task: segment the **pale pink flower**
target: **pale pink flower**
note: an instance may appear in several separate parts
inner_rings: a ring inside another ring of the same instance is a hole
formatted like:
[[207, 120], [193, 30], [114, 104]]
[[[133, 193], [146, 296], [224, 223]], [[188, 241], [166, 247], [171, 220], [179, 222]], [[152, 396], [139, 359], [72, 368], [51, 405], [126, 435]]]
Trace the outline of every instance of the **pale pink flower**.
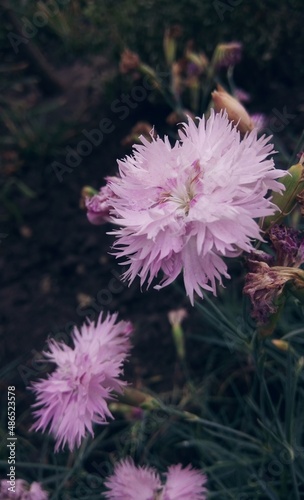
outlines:
[[159, 474], [153, 467], [139, 467], [135, 466], [133, 460], [129, 458], [118, 463], [115, 467], [113, 475], [109, 477], [105, 484], [109, 491], [105, 493], [105, 497], [109, 500], [205, 500], [207, 491], [204, 485], [207, 480], [206, 476], [197, 470], [193, 469], [189, 466], [183, 469], [180, 464], [169, 467], [168, 472], [165, 474], [166, 478], [165, 482], [162, 482]]
[[8, 500], [12, 499], [19, 500], [47, 500], [49, 497], [47, 493], [43, 490], [41, 486], [38, 482], [34, 482], [30, 485], [24, 480], [20, 479], [16, 479], [14, 489], [12, 492], [12, 486], [8, 480], [4, 479], [0, 481], [0, 500]]
[[106, 487], [110, 490], [104, 494], [106, 499], [113, 500], [152, 500], [154, 496], [161, 488], [161, 482], [158, 474], [152, 467], [136, 467], [131, 459], [126, 459], [116, 465], [113, 475], [109, 477], [105, 484]]
[[132, 330], [131, 323], [122, 321], [116, 323], [117, 313], [104, 318], [100, 315], [96, 325], [91, 322], [82, 326], [80, 330], [75, 329], [72, 336], [74, 348], [53, 340], [49, 341], [49, 352], [44, 353], [45, 357], [56, 364], [55, 371], [46, 379], [42, 379], [32, 384], [32, 390], [36, 393], [37, 401], [34, 407], [40, 409], [33, 412], [37, 420], [32, 429], [44, 431], [49, 425], [49, 432], [53, 434], [56, 440], [55, 451], [68, 444], [70, 450], [80, 446], [82, 438], [89, 432], [93, 436], [93, 423], [105, 424], [108, 418], [113, 418], [106, 401], [113, 399], [113, 391], [121, 392], [126, 383], [119, 378], [123, 372], [122, 365], [128, 354], [130, 347], [129, 336]]
[[111, 221], [110, 212], [111, 207], [108, 201], [110, 197], [114, 195], [109, 187], [108, 182], [112, 177], [106, 177], [107, 184], [105, 186], [101, 187], [99, 193], [93, 195], [93, 196], [85, 198], [85, 204], [87, 211], [87, 217], [89, 221], [94, 225], [101, 225]]
[[207, 481], [207, 477], [198, 470], [192, 469], [190, 465], [183, 469], [181, 463], [176, 465], [170, 466], [166, 475], [166, 480], [161, 499], [164, 500], [205, 500], [207, 492], [205, 485]]
[[269, 138], [264, 136], [258, 139], [255, 129], [241, 140], [240, 134], [229, 120], [225, 112], [216, 114], [212, 111], [209, 119], [201, 118], [197, 126], [190, 118], [179, 132], [180, 140], [172, 147], [167, 137], [163, 140], [157, 136], [151, 143], [142, 137], [142, 145], [135, 145], [132, 155], [118, 161], [120, 176], [108, 182], [114, 194], [110, 201], [113, 208], [113, 222], [121, 227], [114, 232], [117, 237], [114, 247], [116, 256], [125, 258], [123, 263], [130, 266], [123, 276], [131, 283], [138, 274], [142, 283], [150, 284], [160, 271], [165, 276], [156, 289], [170, 285], [182, 271], [187, 294], [193, 304], [194, 292], [203, 297], [202, 288], [216, 294], [216, 282], [222, 283], [222, 276], [229, 277], [223, 257], [235, 257], [243, 251], [252, 251], [252, 239], [262, 239], [256, 218], [272, 215], [277, 209], [266, 196], [269, 189], [279, 193], [284, 187], [275, 180], [287, 173], [274, 168], [274, 161], [267, 157], [274, 152], [272, 144], [268, 144]]

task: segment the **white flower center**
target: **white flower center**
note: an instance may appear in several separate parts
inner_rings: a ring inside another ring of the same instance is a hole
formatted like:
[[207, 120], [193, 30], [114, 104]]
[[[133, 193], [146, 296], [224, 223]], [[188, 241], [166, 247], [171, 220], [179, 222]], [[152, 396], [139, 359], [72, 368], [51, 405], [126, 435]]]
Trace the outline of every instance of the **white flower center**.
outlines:
[[186, 216], [187, 216], [191, 207], [191, 203], [194, 199], [197, 193], [196, 187], [201, 174], [201, 170], [198, 161], [197, 161], [192, 164], [193, 169], [190, 176], [185, 180], [176, 178], [168, 180], [169, 189], [161, 193], [160, 203], [170, 202], [174, 202], [178, 205], [178, 209], [183, 210]]

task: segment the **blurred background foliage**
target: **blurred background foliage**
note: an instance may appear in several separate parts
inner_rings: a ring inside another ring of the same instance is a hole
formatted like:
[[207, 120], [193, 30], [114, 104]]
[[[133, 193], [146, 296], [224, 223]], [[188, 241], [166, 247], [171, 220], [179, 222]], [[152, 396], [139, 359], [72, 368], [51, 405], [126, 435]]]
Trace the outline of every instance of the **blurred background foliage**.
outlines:
[[[33, 1], [1, 0], [0, 5], [4, 21], [0, 26], [1, 128], [1, 145], [15, 145], [18, 150], [31, 156], [43, 158], [52, 156], [56, 147], [73, 137], [84, 122], [89, 121], [96, 110], [106, 106], [109, 101], [115, 97], [119, 88], [115, 77], [121, 52], [126, 47], [138, 53], [142, 60], [157, 70], [164, 68], [163, 41], [164, 32], [167, 27], [176, 24], [181, 25], [183, 32], [178, 49], [183, 50], [187, 41], [192, 40], [197, 51], [204, 51], [209, 58], [217, 44], [237, 40], [244, 44], [243, 61], [236, 67], [235, 78], [252, 96], [253, 106], [258, 102], [259, 111], [270, 111], [274, 105], [281, 110], [283, 104], [290, 108], [295, 100], [303, 102], [303, 93], [300, 89], [304, 71], [301, 51], [304, 44], [301, 0], [272, 1], [216, 0], [211, 2], [194, 0], [174, 2], [170, 0], [146, 0], [90, 1], [68, 0]], [[12, 33], [21, 37], [20, 42], [12, 41]], [[85, 102], [89, 93], [97, 98]], [[15, 24], [19, 24], [19, 34]], [[105, 87], [105, 81], [111, 83]]]
[[[81, 188], [88, 175], [99, 183], [103, 173], [98, 150], [87, 159], [69, 182], [60, 187], [54, 175], [47, 177], [46, 166], [65, 152], [65, 144], [73, 145], [85, 125], [93, 127], [114, 99], [127, 89], [127, 82], [118, 72], [120, 54], [126, 47], [139, 54], [142, 61], [159, 70], [165, 67], [163, 48], [164, 29], [178, 23], [183, 29], [179, 50], [190, 40], [210, 58], [217, 43], [240, 41], [244, 46], [242, 62], [235, 68], [235, 82], [252, 95], [252, 107], [269, 114], [273, 108], [281, 111], [284, 106], [297, 117], [281, 133], [288, 155], [292, 154], [303, 126], [304, 93], [303, 86], [304, 69], [302, 55], [304, 40], [302, 0], [268, 1], [235, 0], [215, 1], [187, 0], [65, 0], [57, 1], [0, 0], [3, 21], [0, 26], [0, 202], [7, 212], [1, 215], [0, 222], [6, 221], [9, 213], [21, 225], [24, 213], [16, 207], [21, 195], [27, 199], [26, 209], [34, 218], [41, 216], [43, 228], [51, 210], [58, 202], [63, 208], [71, 211], [70, 226], [61, 225], [61, 239], [35, 250], [39, 256], [32, 264], [31, 274], [45, 252], [52, 263], [58, 258], [58, 295], [51, 298], [62, 302], [63, 281], [72, 288], [60, 266], [65, 255], [56, 253], [66, 239], [67, 229], [72, 232], [70, 253], [78, 265], [83, 265], [85, 251], [93, 267], [97, 258], [91, 247], [79, 251], [81, 255], [71, 254], [94, 233], [91, 227], [84, 233], [84, 222], [72, 226]], [[303, 307], [293, 298], [289, 303], [275, 335], [289, 342], [291, 349], [287, 352], [276, 347], [270, 340], [261, 341], [250, 318], [248, 300], [243, 300], [244, 318], [241, 313], [242, 266], [232, 263], [233, 279], [216, 299], [198, 306], [185, 326], [186, 351], [192, 361], [189, 367], [176, 360], [175, 371], [163, 377], [156, 365], [155, 381], [161, 386], [162, 403], [156, 419], [147, 411], [142, 419], [128, 419], [116, 408], [117, 418], [110, 430], [98, 429], [95, 443], [86, 442], [78, 459], [65, 454], [53, 456], [53, 443], [47, 436], [31, 435], [28, 430], [31, 419], [24, 383], [18, 395], [21, 418], [18, 456], [24, 477], [41, 480], [53, 490], [53, 498], [62, 498], [55, 492], [66, 488], [65, 498], [99, 498], [101, 485], [91, 489], [86, 482], [89, 474], [100, 472], [94, 464], [115, 462], [115, 457], [131, 454], [140, 462], [164, 467], [178, 455], [180, 460], [204, 467], [210, 480], [211, 498], [247, 500], [264, 499], [299, 499], [304, 495], [303, 442]], [[31, 25], [39, 12], [46, 13], [48, 21], [14, 51], [8, 35]], [[94, 281], [90, 294], [96, 294], [98, 269], [78, 277], [71, 262], [66, 265], [77, 281]], [[104, 161], [115, 163], [116, 156], [126, 154], [114, 136], [110, 148], [104, 151]], [[159, 360], [149, 338], [140, 353], [142, 364], [154, 354], [155, 366]], [[157, 345], [172, 356], [173, 342], [155, 336]], [[136, 312], [136, 295], [131, 291], [124, 304], [125, 310]], [[1, 372], [4, 385], [12, 379], [10, 369], [16, 370], [19, 360]], [[136, 320], [142, 343], [147, 321], [145, 316]], [[184, 409], [201, 415], [201, 420], [189, 422], [184, 417]], [[45, 321], [44, 310], [36, 320], [36, 331], [43, 332], [41, 324]], [[45, 197], [50, 205], [31, 208], [36, 202], [36, 190], [40, 201]], [[33, 240], [24, 230], [28, 242], [49, 236], [38, 230]], [[69, 294], [69, 313], [75, 312], [76, 302]], [[158, 392], [155, 385], [141, 377], [140, 382]], [[57, 305], [58, 325], [63, 324], [72, 316], [60, 317]], [[72, 238], [78, 227], [83, 231], [75, 244]], [[51, 272], [49, 262], [42, 261], [45, 273]], [[6, 450], [1, 450], [0, 465], [4, 465]], [[47, 15], [50, 4], [55, 5], [55, 14]], [[59, 223], [55, 220], [51, 236], [58, 231]], [[5, 429], [5, 417], [3, 413], [0, 427]], [[176, 306], [173, 298], [164, 305]], [[160, 314], [159, 310], [150, 314], [152, 318]], [[29, 456], [34, 463], [25, 465]], [[15, 246], [19, 248], [21, 242], [16, 238]], [[80, 484], [84, 492], [77, 493]], [[53, 190], [52, 198], [45, 196]], [[130, 119], [129, 128], [135, 123]]]

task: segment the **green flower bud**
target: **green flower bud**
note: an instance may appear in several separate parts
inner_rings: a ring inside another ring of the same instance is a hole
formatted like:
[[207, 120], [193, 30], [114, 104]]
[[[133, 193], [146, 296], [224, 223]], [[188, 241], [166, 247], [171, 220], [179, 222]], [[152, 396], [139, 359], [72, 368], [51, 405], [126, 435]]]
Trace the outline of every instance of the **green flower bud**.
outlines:
[[273, 193], [272, 201], [279, 209], [274, 215], [266, 217], [263, 221], [262, 228], [264, 230], [268, 230], [268, 228], [274, 224], [280, 223], [281, 220], [292, 211], [295, 206], [297, 202], [297, 196], [303, 191], [304, 185], [304, 168], [301, 162], [297, 164], [292, 166], [287, 172], [286, 176], [282, 177], [279, 181], [286, 187], [285, 191], [281, 194], [277, 193]]

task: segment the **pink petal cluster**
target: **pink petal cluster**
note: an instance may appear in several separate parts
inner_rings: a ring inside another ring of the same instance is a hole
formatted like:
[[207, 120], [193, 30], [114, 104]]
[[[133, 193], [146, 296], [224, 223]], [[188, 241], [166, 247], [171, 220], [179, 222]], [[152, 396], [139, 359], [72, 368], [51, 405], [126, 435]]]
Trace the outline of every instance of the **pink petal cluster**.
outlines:
[[274, 168], [274, 161], [267, 157], [274, 152], [272, 144], [268, 144], [269, 138], [263, 136], [258, 139], [256, 129], [242, 139], [236, 127], [228, 120], [226, 112], [217, 113], [212, 112], [208, 120], [203, 117], [197, 125], [190, 117], [179, 132], [180, 140], [172, 147], [167, 137], [163, 140], [158, 137], [150, 142], [141, 137], [143, 144], [134, 146], [133, 154], [118, 162], [120, 176], [109, 181], [109, 186], [114, 195], [108, 200], [112, 207], [113, 222], [121, 227], [114, 232], [117, 238], [114, 247], [115, 256], [124, 258], [123, 264], [130, 265], [124, 275], [131, 283], [138, 274], [142, 284], [147, 281], [148, 287], [159, 272], [163, 272], [163, 280], [155, 288], [159, 289], [173, 282], [182, 271], [187, 294], [193, 304], [194, 292], [202, 297], [202, 288], [216, 294], [216, 282], [222, 283], [222, 277], [230, 278], [223, 257], [235, 257], [243, 251], [251, 252], [253, 238], [262, 240], [256, 218], [273, 214], [276, 208], [266, 196], [269, 189], [279, 193], [284, 187], [276, 180], [287, 173]]
[[115, 467], [113, 475], [109, 477], [105, 484], [109, 491], [105, 493], [105, 497], [109, 500], [186, 500], [205, 500], [207, 492], [205, 485], [208, 478], [199, 471], [191, 468], [191, 465], [183, 469], [181, 464], [170, 466], [165, 476], [165, 482], [162, 482], [160, 476], [156, 470], [150, 467], [136, 467], [133, 461], [129, 458], [118, 463]]
[[48, 494], [43, 490], [41, 486], [38, 482], [34, 482], [29, 485], [26, 481], [19, 479], [16, 480], [15, 483], [14, 491], [11, 490], [12, 487], [9, 481], [4, 479], [0, 481], [0, 500], [8, 500], [12, 499], [19, 500], [48, 500]]
[[[85, 201], [85, 205], [87, 210], [87, 217], [89, 221], [94, 225], [101, 225], [111, 221], [110, 215], [110, 211], [111, 207], [108, 202], [109, 198], [114, 195], [113, 194], [107, 183], [105, 186], [101, 187], [99, 193], [95, 194], [90, 197], [86, 197]], [[111, 177], [107, 177], [106, 180], [107, 182], [110, 180], [115, 178]]]
[[83, 325], [80, 330], [75, 329], [72, 337], [74, 348], [51, 340], [49, 344], [49, 352], [44, 353], [45, 357], [50, 361], [56, 364], [56, 368], [46, 379], [42, 379], [32, 384], [32, 389], [36, 395], [37, 401], [33, 408], [41, 407], [33, 413], [37, 420], [32, 429], [45, 431], [48, 425], [56, 440], [55, 452], [67, 443], [70, 450], [80, 446], [82, 438], [89, 432], [93, 436], [92, 423], [105, 424], [108, 418], [113, 418], [106, 401], [113, 399], [112, 391], [121, 392], [126, 383], [119, 378], [123, 371], [122, 366], [130, 350], [129, 336], [132, 330], [130, 322], [121, 321], [116, 323], [117, 313], [104, 318], [100, 315], [96, 324], [89, 322]]

